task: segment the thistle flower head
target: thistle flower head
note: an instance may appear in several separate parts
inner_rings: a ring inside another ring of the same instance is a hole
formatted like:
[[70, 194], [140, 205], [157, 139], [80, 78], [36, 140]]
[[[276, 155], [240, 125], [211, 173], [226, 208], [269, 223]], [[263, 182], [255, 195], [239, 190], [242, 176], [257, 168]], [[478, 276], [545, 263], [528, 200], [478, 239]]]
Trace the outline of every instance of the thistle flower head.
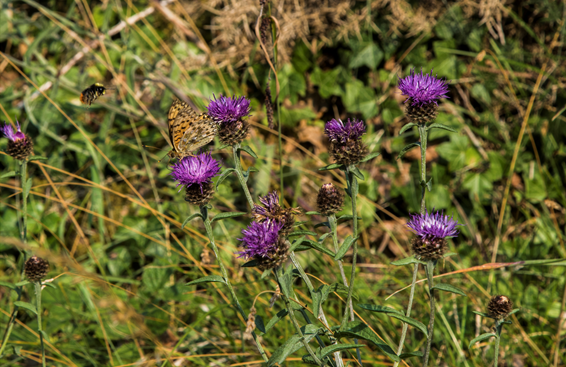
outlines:
[[436, 100], [443, 98], [450, 98], [445, 94], [449, 91], [448, 87], [448, 83], [446, 80], [437, 78], [437, 75], [433, 76], [431, 70], [430, 74], [423, 74], [422, 67], [420, 73], [415, 73], [415, 69], [413, 68], [407, 77], [399, 79], [399, 88], [403, 94], [409, 98], [404, 102], [410, 101], [411, 106], [422, 106], [431, 103], [438, 104]]
[[221, 94], [218, 98], [214, 95], [207, 107], [209, 116], [219, 121], [223, 124], [232, 124], [248, 116], [250, 112], [250, 100], [242, 96], [238, 97], [235, 96], [231, 97], [226, 97]]
[[456, 226], [462, 225], [455, 220], [439, 211], [433, 214], [425, 210], [425, 214], [419, 214], [411, 215], [411, 219], [407, 224], [408, 227], [416, 231], [417, 236], [428, 239], [443, 239], [447, 237], [456, 237], [459, 233]]
[[344, 202], [344, 196], [342, 192], [336, 189], [336, 187], [331, 183], [327, 183], [322, 186], [317, 196], [317, 207], [320, 214], [327, 215], [331, 215], [341, 210]]
[[267, 220], [274, 220], [283, 224], [282, 233], [287, 233], [292, 227], [294, 223], [294, 215], [300, 212], [297, 208], [282, 208], [279, 202], [279, 197], [276, 191], [274, 191], [263, 197], [259, 197], [259, 200], [262, 205], [255, 205], [252, 209], [252, 215], [255, 221], [259, 222], [263, 222]]
[[506, 318], [513, 309], [513, 303], [508, 296], [501, 295], [496, 295], [491, 298], [488, 304], [487, 308], [489, 316], [490, 316], [496, 319], [502, 319]]
[[171, 174], [177, 183], [177, 186], [186, 186], [187, 188], [194, 184], [198, 185], [202, 188], [203, 184], [207, 184], [211, 183], [212, 178], [218, 175], [220, 170], [220, 162], [211, 157], [210, 153], [201, 153], [196, 156], [191, 156], [185, 157], [172, 166], [172, 170]]
[[325, 133], [329, 138], [331, 142], [340, 143], [345, 143], [349, 140], [359, 140], [365, 132], [366, 129], [363, 121], [354, 119], [351, 121], [349, 118], [346, 124], [340, 120], [332, 119], [326, 123], [325, 128]]
[[11, 125], [7, 124], [0, 128], [0, 129], [6, 138], [7, 137], [10, 141], [15, 142], [19, 140], [25, 139], [25, 134], [21, 132], [21, 128], [19, 123], [17, 120], [16, 124], [17, 128], [17, 130], [15, 133]]
[[272, 220], [269, 220], [261, 223], [253, 221], [246, 229], [242, 231], [244, 236], [238, 241], [242, 241], [243, 251], [238, 252], [240, 258], [270, 258], [277, 252], [278, 242], [279, 244], [280, 231], [283, 227], [283, 223]]

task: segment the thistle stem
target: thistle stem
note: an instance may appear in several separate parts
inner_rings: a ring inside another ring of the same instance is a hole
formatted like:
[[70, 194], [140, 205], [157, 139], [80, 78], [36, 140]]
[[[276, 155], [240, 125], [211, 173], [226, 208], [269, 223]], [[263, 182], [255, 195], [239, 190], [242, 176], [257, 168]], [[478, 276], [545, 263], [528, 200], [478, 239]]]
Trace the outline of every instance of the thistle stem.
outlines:
[[[349, 191], [351, 198], [352, 207], [353, 227], [353, 236], [354, 240], [352, 245], [353, 249], [352, 266], [349, 289], [347, 298], [346, 305], [350, 305], [352, 302], [352, 297], [354, 286], [356, 268], [357, 256], [357, 252], [358, 248], [357, 243], [358, 229], [356, 200], [358, 192], [358, 183], [355, 175], [351, 171], [349, 166], [346, 172], [347, 180]], [[346, 306], [345, 310], [341, 325], [341, 328], [343, 328], [347, 322], [350, 308]], [[352, 309], [352, 318], [354, 315]]]
[[[405, 316], [410, 317], [415, 290], [415, 286], [418, 273], [419, 264], [415, 262], [413, 272], [413, 276], [410, 291], [410, 295], [408, 304], [406, 314]], [[403, 324], [402, 332], [397, 352], [397, 355], [400, 355], [402, 352], [408, 329], [408, 324], [404, 323]], [[395, 362], [394, 367], [398, 366], [400, 362]]]
[[432, 260], [427, 261], [426, 270], [429, 289], [430, 301], [430, 318], [428, 328], [428, 335], [424, 358], [424, 362], [423, 367], [427, 367], [429, 359], [430, 351], [432, 343], [434, 327], [435, 311], [435, 301], [434, 292], [433, 274], [436, 261]]
[[[227, 271], [223, 263], [218, 249], [215, 242], [212, 229], [210, 220], [208, 214], [208, 210], [207, 206], [201, 206], [200, 209], [202, 217], [205, 227], [211, 246], [218, 261], [219, 266], [221, 270], [222, 275], [229, 289], [231, 295], [236, 305], [239, 312], [245, 321], [248, 319], [248, 316], [242, 307], [231, 284], [229, 276]], [[252, 330], [252, 336], [263, 359], [266, 361], [269, 360], [256, 334]]]
[[[283, 291], [282, 296], [288, 312], [292, 322], [298, 335], [301, 337], [301, 341], [303, 345], [306, 349], [309, 354], [313, 359], [318, 366], [323, 366], [323, 364], [312, 349], [308, 342], [304, 339], [304, 335], [298, 322], [295, 316], [294, 311], [286, 294]], [[281, 289], [283, 289], [280, 280], [280, 275], [281, 269], [276, 269], [275, 273], [277, 281]]]
[[496, 325], [495, 325], [497, 337], [496, 335], [495, 346], [494, 364], [493, 367], [497, 367], [498, 365], [499, 350], [500, 340], [501, 333], [503, 324], [502, 325], [502, 320], [496, 320]]
[[241, 185], [249, 205], [250, 205], [250, 208], [253, 208], [253, 200], [250, 193], [247, 185], [247, 181], [243, 174], [241, 164], [239, 147], [240, 149], [240, 144], [236, 144], [232, 146], [234, 162], [236, 172]]
[[42, 324], [41, 317], [42, 312], [41, 305], [41, 280], [34, 282], [35, 287], [36, 305], [37, 316], [38, 326], [38, 332], [40, 341], [42, 357], [42, 367], [46, 367], [45, 352], [45, 348], [43, 338]]
[[[22, 242], [26, 243], [27, 231], [27, 195], [24, 194], [25, 188], [25, 184], [27, 180], [27, 159], [25, 159], [20, 161], [20, 177], [22, 192], [22, 225], [20, 229], [20, 238]], [[17, 317], [19, 308], [18, 306], [14, 305], [14, 307], [1, 342], [0, 349], [0, 356], [1, 356], [7, 344]], [[22, 262], [21, 273], [20, 277], [22, 281], [25, 279], [24, 267], [27, 259], [27, 255], [26, 251], [21, 251], [23, 261]], [[23, 285], [16, 288], [17, 295], [18, 293], [17, 301], [20, 301], [23, 291]]]

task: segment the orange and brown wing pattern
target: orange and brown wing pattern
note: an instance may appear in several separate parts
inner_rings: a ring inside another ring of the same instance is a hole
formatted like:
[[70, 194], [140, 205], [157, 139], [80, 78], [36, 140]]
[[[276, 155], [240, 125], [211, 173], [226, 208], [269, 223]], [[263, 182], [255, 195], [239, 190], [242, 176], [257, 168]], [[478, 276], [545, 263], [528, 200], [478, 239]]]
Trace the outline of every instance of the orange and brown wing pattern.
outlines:
[[176, 119], [180, 112], [187, 109], [192, 109], [189, 105], [182, 101], [177, 99], [175, 99], [172, 104], [168, 112], [168, 122], [169, 136], [174, 149], [176, 149], [176, 145], [174, 142], [174, 137], [177, 133], [179, 125]]

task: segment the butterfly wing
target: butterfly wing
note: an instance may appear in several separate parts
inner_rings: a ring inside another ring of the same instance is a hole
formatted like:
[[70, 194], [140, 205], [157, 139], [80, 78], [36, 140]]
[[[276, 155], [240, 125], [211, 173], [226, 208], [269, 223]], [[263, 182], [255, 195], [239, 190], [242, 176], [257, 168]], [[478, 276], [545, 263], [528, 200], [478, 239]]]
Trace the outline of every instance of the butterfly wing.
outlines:
[[179, 130], [181, 126], [181, 120], [178, 120], [177, 117], [181, 111], [188, 109], [193, 109], [189, 105], [177, 99], [175, 99], [172, 104], [168, 112], [168, 123], [169, 135], [171, 143], [175, 151], [177, 150], [177, 145], [179, 141], [175, 142], [175, 136], [182, 135], [184, 131], [180, 132]]
[[183, 110], [177, 117], [182, 119], [187, 122], [181, 125], [186, 126], [178, 144], [178, 152], [185, 156], [205, 145], [211, 142], [218, 133], [219, 129], [219, 124], [206, 114], [199, 114], [192, 110]]

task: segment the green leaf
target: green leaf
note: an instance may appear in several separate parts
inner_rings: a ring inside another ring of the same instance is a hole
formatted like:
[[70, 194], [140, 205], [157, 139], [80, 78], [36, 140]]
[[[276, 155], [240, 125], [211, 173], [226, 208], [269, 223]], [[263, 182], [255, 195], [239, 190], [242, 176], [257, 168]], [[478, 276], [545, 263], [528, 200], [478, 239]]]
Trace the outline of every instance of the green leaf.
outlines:
[[448, 284], [440, 283], [438, 283], [431, 288], [432, 289], [439, 290], [447, 292], [449, 292], [457, 294], [464, 296], [467, 296], [463, 291], [458, 288]]
[[16, 172], [14, 171], [10, 171], [0, 176], [0, 178], [5, 178], [12, 177], [16, 176]]
[[244, 151], [254, 158], [257, 159], [258, 157], [256, 153], [250, 147], [246, 145], [247, 146], [242, 146], [239, 148], [237, 149], [240, 151]]
[[470, 348], [476, 343], [492, 337], [497, 337], [496, 334], [492, 333], [486, 333], [482, 334], [470, 341], [468, 348]]
[[[268, 367], [274, 366], [276, 364], [282, 365], [285, 361], [288, 356], [297, 351], [303, 347], [303, 343], [300, 336], [297, 334], [293, 334], [285, 343], [275, 350], [267, 362]], [[318, 329], [315, 325], [309, 324], [302, 327], [301, 330], [304, 336], [304, 341], [309, 342], [318, 334]]]
[[405, 359], [413, 357], [422, 357], [423, 355], [423, 353], [419, 351], [414, 351], [416, 352], [409, 352], [403, 353], [400, 355], [398, 356], [402, 359]]
[[206, 276], [195, 280], [185, 284], [187, 286], [203, 283], [212, 282], [219, 282], [225, 284], [226, 284], [226, 282], [224, 278], [220, 276], [216, 275], [209, 275], [211, 276]]
[[357, 338], [366, 340], [372, 343], [383, 351], [390, 358], [394, 361], [398, 362], [400, 359], [393, 350], [388, 344], [377, 337], [377, 336], [366, 324], [359, 320], [354, 321], [346, 323], [342, 330], [337, 330], [334, 335], [337, 339], [346, 338]]
[[25, 281], [21, 281], [15, 284], [15, 285], [19, 287], [22, 286], [26, 285], [31, 284], [31, 282], [27, 280], [23, 280]]
[[44, 285], [47, 287], [53, 288], [54, 289], [58, 289], [52, 282], [49, 282], [41, 284]]
[[445, 253], [443, 256], [443, 258], [446, 258], [457, 255], [457, 253], [453, 252], [447, 252], [449, 253]]
[[181, 229], [183, 229], [188, 222], [197, 217], [198, 217], [202, 218], [202, 214], [198, 212], [189, 216], [183, 223]]
[[224, 219], [238, 217], [247, 214], [246, 212], [225, 212], [217, 214], [214, 218], [211, 219], [211, 223], [217, 220], [222, 220]]
[[519, 308], [516, 309], [512, 310], [509, 314], [508, 316], [510, 316], [522, 310]]
[[364, 175], [360, 172], [358, 168], [354, 166], [350, 171], [359, 179], [362, 181], [366, 180], [365, 179]]
[[428, 337], [427, 328], [424, 324], [410, 317], [405, 316], [397, 313], [388, 313], [388, 316], [398, 319], [420, 330], [421, 331]]
[[39, 331], [42, 335], [44, 339], [44, 340], [49, 341], [49, 335], [43, 330], [39, 330]]
[[318, 251], [328, 255], [334, 258], [336, 254], [332, 251], [323, 246], [319, 243], [308, 239], [304, 239], [301, 245], [303, 246], [307, 246]]
[[432, 176], [427, 183], [426, 181], [425, 187], [426, 186], [429, 192], [431, 192], [432, 188]]
[[339, 82], [337, 84], [337, 80], [342, 69], [340, 66], [339, 67], [333, 68], [328, 71], [323, 71], [319, 68], [315, 66], [314, 70], [310, 75], [311, 82], [318, 87], [319, 94], [322, 98], [326, 99], [333, 95], [340, 96], [343, 92]]
[[305, 213], [307, 215], [321, 215], [319, 212], [315, 211], [310, 211]]
[[328, 232], [324, 234], [318, 239], [318, 240], [319, 243], [323, 243], [324, 241], [327, 237], [332, 235], [332, 232]]
[[262, 333], [266, 333], [266, 331], [264, 323], [262, 318], [260, 315], [256, 315], [255, 318], [255, 324], [258, 330], [262, 332]]
[[382, 153], [379, 152], [375, 152], [368, 155], [359, 162], [362, 163], [363, 163], [371, 160], [377, 157]]
[[397, 160], [401, 158], [402, 158], [402, 156], [412, 149], [418, 146], [420, 147], [420, 142], [416, 142], [418, 143], [412, 143], [405, 146], [398, 155], [397, 158]]
[[406, 131], [411, 128], [415, 126], [419, 126], [415, 123], [411, 123], [413, 122], [409, 123], [403, 126], [401, 130], [399, 131], [399, 135], [403, 134]]
[[315, 229], [321, 227], [325, 226], [326, 227], [330, 228], [329, 222], [320, 222], [322, 223], [317, 223], [314, 227]]
[[287, 297], [290, 298], [292, 293], [292, 284], [293, 280], [292, 273], [286, 273], [281, 276], [279, 276], [279, 279], [282, 293]]
[[350, 235], [348, 235], [339, 249], [334, 258], [336, 260], [341, 260], [345, 255], [351, 246], [357, 238], [358, 237], [354, 238]]
[[331, 291], [331, 286], [327, 285], [321, 285], [317, 290], [312, 293], [313, 304], [312, 308], [314, 316], [318, 319], [320, 310], [320, 307], [328, 297], [328, 296]]
[[31, 189], [32, 183], [32, 179], [30, 178], [28, 178], [24, 186], [23, 191], [23, 200], [27, 200], [29, 193]]
[[436, 128], [456, 133], [459, 132], [451, 127], [438, 123], [434, 123], [430, 125], [429, 125], [426, 130], [428, 131], [434, 128]]
[[304, 236], [294, 241], [293, 242], [289, 250], [289, 252], [295, 251], [302, 243], [306, 239]]
[[17, 307], [26, 309], [32, 312], [37, 315], [37, 311], [34, 305], [31, 304], [26, 302], [20, 301], [15, 301], [14, 304]]
[[361, 66], [365, 65], [372, 69], [375, 69], [384, 56], [383, 51], [379, 48], [377, 44], [372, 42], [364, 45], [356, 52], [350, 61], [349, 66], [351, 68], [357, 68]]
[[391, 265], [400, 266], [408, 265], [417, 263], [418, 264], [426, 264], [425, 262], [418, 260], [413, 256], [411, 256], [409, 257], [391, 262]]
[[22, 346], [13, 346], [14, 353], [19, 356], [22, 356], [21, 351]]
[[[344, 296], [347, 296], [349, 291], [349, 287], [346, 286], [342, 283], [337, 282], [331, 284], [331, 288], [332, 292], [334, 292], [340, 294]], [[359, 298], [358, 294], [354, 291], [353, 290], [352, 297], [352, 298], [358, 302]]]
[[272, 270], [273, 269], [267, 269], [262, 273], [261, 278], [262, 280], [268, 277], [270, 274]]
[[357, 304], [357, 306], [363, 309], [374, 312], [383, 313], [393, 313], [402, 314], [401, 312], [392, 308], [387, 306], [383, 306], [368, 304]]
[[331, 345], [324, 348], [320, 351], [320, 359], [322, 359], [329, 355], [339, 351], [356, 348], [361, 348], [366, 346], [363, 344], [333, 344], [335, 345]]
[[[343, 215], [338, 218], [337, 217], [337, 221], [342, 220], [349, 220], [353, 219], [353, 216], [349, 214], [345, 215]], [[362, 218], [358, 218], [359, 221]]]
[[253, 166], [250, 166], [245, 173], [243, 173], [244, 178], [247, 183], [248, 180], [251, 172], [258, 172], [260, 171]]
[[15, 290], [17, 288], [16, 285], [15, 285], [11, 283], [0, 281], [0, 286], [4, 286], [10, 288], [10, 289]]
[[32, 156], [28, 158], [28, 161], [43, 160], [48, 160], [48, 157], [40, 156]]
[[471, 311], [474, 313], [483, 317], [490, 318], [494, 319], [492, 318], [494, 317], [492, 317], [486, 313], [481, 312], [477, 311]]
[[313, 236], [317, 236], [317, 233], [312, 231], [304, 230], [300, 230], [298, 231], [294, 231], [288, 234], [287, 237], [296, 236], [309, 235]]
[[324, 167], [317, 169], [320, 171], [330, 170], [337, 169], [343, 169], [344, 167], [344, 165], [336, 163], [334, 163], [329, 165], [328, 165]]
[[225, 170], [224, 170], [220, 176], [218, 178], [216, 184], [216, 190], [218, 190], [219, 185], [231, 174], [229, 173], [236, 171], [234, 168], [229, 168]]
[[286, 316], [288, 315], [288, 311], [286, 309], [282, 309], [274, 316], [273, 316], [265, 327], [265, 332], [263, 333], [267, 333], [275, 324]]

